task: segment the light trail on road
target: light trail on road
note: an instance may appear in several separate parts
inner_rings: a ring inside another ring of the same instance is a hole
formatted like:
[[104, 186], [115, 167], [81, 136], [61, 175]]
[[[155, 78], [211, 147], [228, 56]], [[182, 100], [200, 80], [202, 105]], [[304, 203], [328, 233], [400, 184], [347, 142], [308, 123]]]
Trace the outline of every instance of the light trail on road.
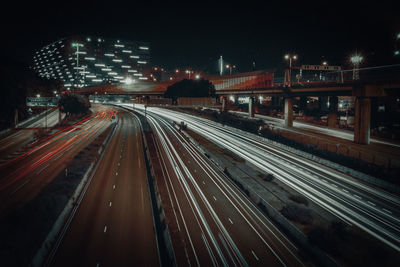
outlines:
[[183, 245], [178, 243], [173, 244], [178, 263], [183, 265], [230, 266], [302, 266], [302, 260], [299, 258], [297, 248], [244, 196], [228, 178], [205, 158], [194, 144], [190, 142], [168, 122], [159, 116], [147, 114], [147, 117], [152, 127], [157, 146], [158, 157], [165, 177], [158, 177], [159, 187], [165, 187], [168, 194], [168, 199], [174, 210], [169, 213], [169, 229], [181, 237], [177, 240], [183, 240]]
[[1, 178], [0, 179], [0, 201], [1, 199], [0, 209], [1, 213], [8, 210], [15, 208], [15, 204], [20, 205], [29, 201], [39, 193], [41, 189], [45, 186], [61, 171], [65, 168], [65, 160], [76, 154], [82, 149], [104, 130], [110, 123], [113, 112], [109, 109], [94, 114], [85, 119], [73, 124], [62, 131], [56, 133], [42, 140], [29, 150], [23, 154], [11, 160], [0, 165]]
[[360, 182], [349, 176], [307, 159], [302, 158], [268, 142], [257, 136], [198, 117], [160, 108], [148, 107], [146, 111], [150, 114], [155, 114], [177, 122], [185, 121], [190, 129], [211, 141], [239, 155], [262, 170], [271, 173], [281, 181], [327, 210], [348, 224], [355, 225], [400, 252], [400, 222], [399, 215], [400, 201], [398, 197], [384, 191]]

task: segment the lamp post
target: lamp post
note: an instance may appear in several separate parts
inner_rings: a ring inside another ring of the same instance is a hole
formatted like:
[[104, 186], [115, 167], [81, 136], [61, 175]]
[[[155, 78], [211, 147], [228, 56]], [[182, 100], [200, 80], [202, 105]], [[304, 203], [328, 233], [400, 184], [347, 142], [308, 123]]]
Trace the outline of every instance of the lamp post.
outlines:
[[359, 80], [359, 66], [363, 60], [363, 56], [359, 54], [356, 52], [355, 54], [350, 57], [350, 62], [352, 63], [353, 67], [353, 80]]
[[227, 64], [226, 67], [226, 68], [230, 70], [230, 75], [232, 75], [232, 69], [235, 69], [237, 67], [234, 65]]
[[289, 68], [286, 75], [284, 76], [287, 76], [287, 82], [289, 88], [291, 85], [291, 72], [293, 61], [297, 60], [298, 58], [299, 57], [295, 54], [287, 54], [283, 57], [289, 62]]
[[187, 73], [185, 74], [188, 74], [189, 79], [191, 79], [191, 75], [192, 71], [189, 69], [188, 68], [185, 72]]

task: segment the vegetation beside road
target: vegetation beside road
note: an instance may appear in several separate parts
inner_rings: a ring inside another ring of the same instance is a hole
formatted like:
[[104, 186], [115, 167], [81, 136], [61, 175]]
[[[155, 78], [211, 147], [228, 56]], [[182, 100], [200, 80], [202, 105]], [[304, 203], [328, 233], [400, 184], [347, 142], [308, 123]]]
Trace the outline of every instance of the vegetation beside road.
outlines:
[[213, 84], [209, 81], [204, 79], [198, 80], [194, 80], [184, 79], [168, 87], [164, 95], [165, 98], [172, 98], [172, 104], [177, 104], [177, 97], [210, 97], [215, 96], [215, 88]]
[[59, 101], [58, 106], [61, 112], [66, 113], [67, 118], [68, 117], [72, 115], [86, 114], [89, 113], [89, 109], [91, 106], [89, 100], [86, 96], [81, 95], [77, 95], [65, 94], [67, 95], [62, 95], [62, 96]]

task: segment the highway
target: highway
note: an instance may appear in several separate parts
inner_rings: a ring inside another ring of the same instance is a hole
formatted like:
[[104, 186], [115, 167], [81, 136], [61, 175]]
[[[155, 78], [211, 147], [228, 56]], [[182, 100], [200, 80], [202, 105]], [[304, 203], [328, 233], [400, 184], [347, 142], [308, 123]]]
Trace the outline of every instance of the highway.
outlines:
[[51, 263], [52, 266], [159, 266], [159, 260], [149, 191], [142, 142], [141, 128], [137, 118], [130, 113], [122, 110], [118, 112], [119, 121], [116, 130], [104, 152], [87, 190], [61, 242]]
[[[47, 137], [36, 143], [21, 154], [6, 161], [3, 161], [0, 165], [0, 217], [5, 215], [12, 210], [20, 207], [32, 199], [61, 172], [68, 166], [68, 162], [77, 154], [90, 143], [102, 132], [110, 125], [112, 116], [115, 112], [109, 108], [98, 108], [94, 113], [78, 122], [59, 131]], [[8, 142], [14, 139], [7, 139]]]
[[[46, 119], [47, 121], [47, 127], [52, 128], [57, 124], [59, 120], [58, 109], [54, 110], [48, 110], [47, 118], [46, 116], [36, 121], [31, 123], [27, 123], [23, 128], [15, 128], [14, 132], [4, 138], [0, 139], [0, 162], [4, 162], [11, 158], [16, 156], [18, 153], [18, 149], [22, 147], [28, 143], [33, 139], [34, 132], [40, 128], [44, 128], [46, 124]], [[63, 113], [62, 118], [66, 115]]]
[[302, 266], [304, 259], [300, 259], [298, 249], [240, 192], [235, 185], [200, 152], [197, 147], [187, 140], [172, 124], [161, 117], [152, 113], [147, 117], [153, 130], [155, 143], [157, 148], [158, 162], [152, 164], [161, 166], [162, 174], [156, 177], [157, 184], [161, 191], [165, 213], [178, 265], [185, 266], [282, 266]]
[[[319, 134], [323, 134], [325, 135], [343, 139], [353, 141], [354, 139], [354, 132], [348, 130], [338, 129], [334, 129], [322, 126], [314, 125], [305, 122], [293, 121], [293, 130], [296, 131], [299, 129], [309, 132]], [[277, 118], [265, 115], [255, 114], [255, 118], [263, 120], [270, 125], [271, 123], [277, 126], [283, 126], [284, 122], [284, 119]], [[390, 146], [396, 148], [400, 148], [400, 144], [386, 140], [381, 139], [371, 138], [369, 142], [379, 144]], [[232, 111], [228, 111], [234, 114], [238, 114], [245, 117], [249, 117], [248, 112]], [[288, 127], [287, 130], [291, 130]]]
[[347, 224], [356, 226], [398, 251], [400, 251], [400, 198], [389, 193], [366, 184], [362, 183], [350, 176], [296, 155], [275, 145], [270, 144], [260, 137], [198, 117], [156, 107], [147, 107], [148, 114], [154, 114], [164, 118], [178, 122], [184, 121], [188, 126], [188, 128], [205, 137], [209, 140], [237, 154], [260, 169], [273, 174], [278, 179], [325, 209]]

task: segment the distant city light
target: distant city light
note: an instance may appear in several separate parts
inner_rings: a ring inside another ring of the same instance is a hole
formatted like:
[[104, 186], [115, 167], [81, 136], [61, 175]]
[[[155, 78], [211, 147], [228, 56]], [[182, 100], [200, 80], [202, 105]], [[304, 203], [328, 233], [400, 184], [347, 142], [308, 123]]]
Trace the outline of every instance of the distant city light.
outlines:
[[135, 81], [133, 80], [129, 77], [127, 77], [124, 82], [125, 82], [125, 84], [129, 85], [133, 83]]
[[37, 94], [36, 97], [39, 98], [40, 98], [40, 94]]
[[195, 76], [195, 79], [199, 79], [200, 77], [199, 73], [198, 75], [197, 73]]
[[363, 58], [360, 54], [353, 54], [355, 55], [351, 56], [350, 60], [352, 64], [357, 66], [358, 65], [362, 62]]

